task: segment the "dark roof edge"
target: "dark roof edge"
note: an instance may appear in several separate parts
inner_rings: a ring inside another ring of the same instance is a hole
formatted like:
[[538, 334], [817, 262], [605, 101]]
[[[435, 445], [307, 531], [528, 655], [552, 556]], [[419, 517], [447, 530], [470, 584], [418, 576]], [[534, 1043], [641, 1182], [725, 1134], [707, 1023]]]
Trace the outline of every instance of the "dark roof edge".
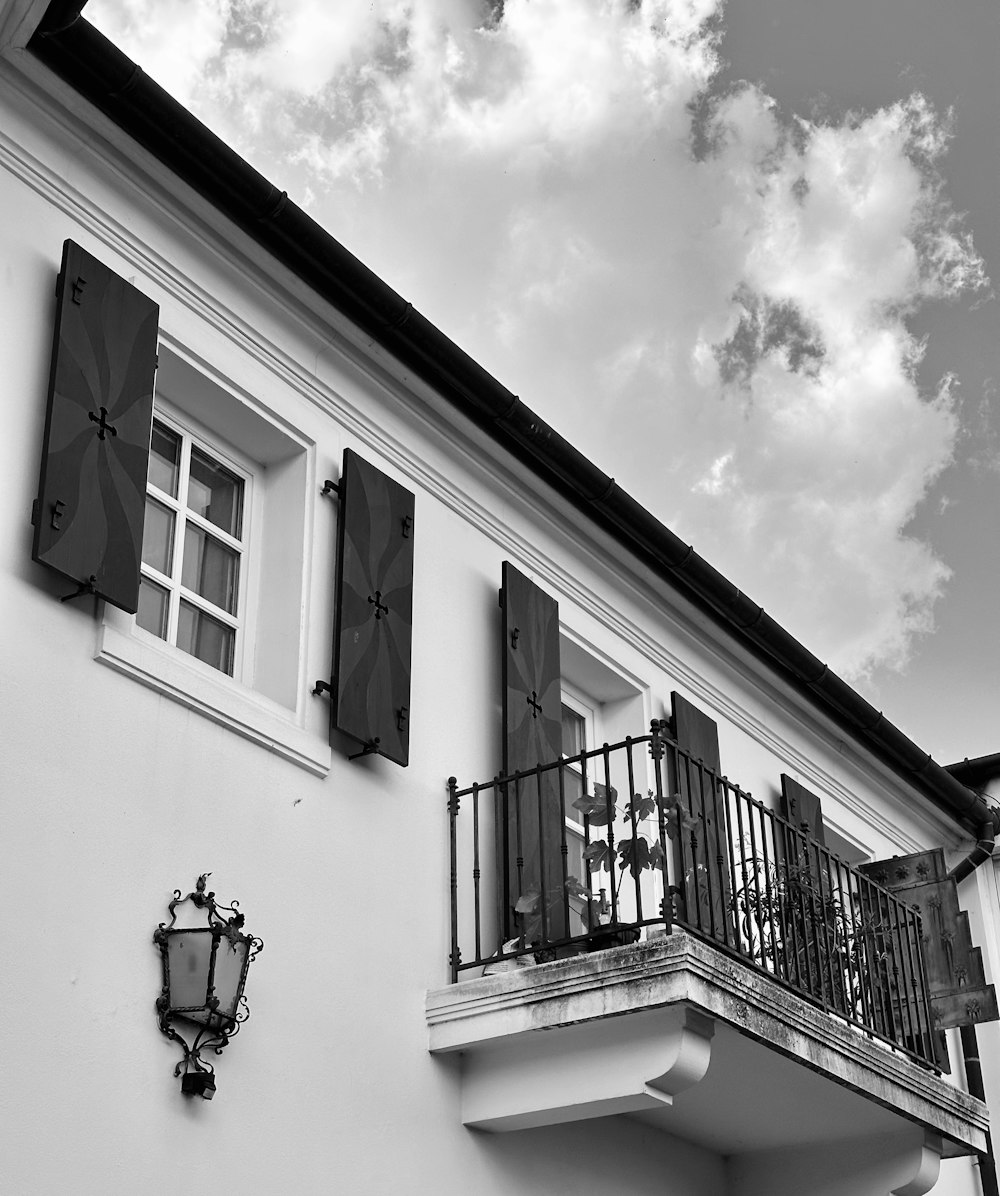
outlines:
[[1000, 778], [1000, 752], [971, 759], [967, 758], [962, 761], [945, 766], [947, 772], [969, 788], [980, 792], [992, 781]]
[[324, 299], [334, 306], [522, 462], [774, 668], [810, 696], [816, 706], [861, 741], [967, 831], [975, 833], [991, 819], [1000, 831], [1000, 813], [943, 769], [775, 621], [540, 418], [137, 67], [83, 18], [73, 15], [73, 0], [55, 0], [27, 49]]

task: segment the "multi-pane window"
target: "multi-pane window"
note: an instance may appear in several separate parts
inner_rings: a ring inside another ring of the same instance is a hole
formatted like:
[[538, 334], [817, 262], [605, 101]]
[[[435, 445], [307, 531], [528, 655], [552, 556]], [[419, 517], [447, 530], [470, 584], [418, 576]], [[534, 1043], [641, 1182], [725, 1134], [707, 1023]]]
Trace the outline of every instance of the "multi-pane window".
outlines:
[[146, 501], [141, 581], [137, 625], [225, 673], [233, 675], [242, 620], [241, 585], [245, 569], [244, 514], [248, 482], [185, 431], [157, 419], [153, 423]]
[[[586, 864], [584, 860], [585, 838], [583, 814], [571, 804], [585, 792], [584, 768], [578, 763], [567, 767], [565, 771], [565, 833], [567, 849], [567, 875], [576, 877], [583, 885], [587, 880]], [[563, 755], [569, 759], [589, 750], [592, 732], [587, 715], [566, 704], [565, 695], [561, 710]], [[589, 928], [586, 911], [586, 899], [570, 898], [570, 909], [580, 920], [571, 927], [572, 933], [578, 933]], [[593, 793], [592, 783], [586, 787]]]

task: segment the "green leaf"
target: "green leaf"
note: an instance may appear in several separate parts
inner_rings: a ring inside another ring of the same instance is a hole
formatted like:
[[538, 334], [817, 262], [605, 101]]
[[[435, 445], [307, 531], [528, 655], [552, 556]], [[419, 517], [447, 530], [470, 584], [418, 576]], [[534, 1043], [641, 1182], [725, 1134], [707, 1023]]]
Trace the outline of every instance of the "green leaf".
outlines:
[[538, 890], [533, 889], [520, 896], [514, 908], [516, 913], [521, 914], [527, 914], [535, 912], [539, 905], [541, 895]]
[[594, 782], [594, 792], [596, 797], [603, 801], [608, 803], [613, 807], [617, 801], [618, 796], [617, 791], [613, 786], [609, 787], [599, 782]]
[[606, 871], [611, 872], [611, 856], [608, 844], [604, 839], [593, 841], [584, 851], [583, 855], [584, 859], [591, 864], [592, 868], [597, 869], [602, 868]]
[[690, 832], [692, 828], [697, 828], [698, 821], [686, 808], [682, 803], [678, 793], [669, 798], [661, 798], [660, 802], [664, 817], [666, 833], [671, 840], [675, 840], [684, 832]]
[[618, 845], [619, 867], [623, 872], [627, 868], [636, 879], [644, 869], [651, 866], [649, 843], [642, 835], [634, 838], [621, 840]]
[[589, 794], [584, 794], [572, 803], [573, 807], [583, 813], [592, 825], [607, 825], [614, 813], [614, 805], [609, 806], [604, 798]]
[[569, 897], [591, 901], [597, 899], [580, 881], [576, 876], [571, 875], [567, 877], [565, 885], [565, 891]]
[[656, 801], [651, 791], [645, 796], [638, 793], [633, 795], [632, 801], [625, 806], [625, 817], [630, 819], [634, 816], [636, 820], [642, 820], [651, 816], [656, 811]]

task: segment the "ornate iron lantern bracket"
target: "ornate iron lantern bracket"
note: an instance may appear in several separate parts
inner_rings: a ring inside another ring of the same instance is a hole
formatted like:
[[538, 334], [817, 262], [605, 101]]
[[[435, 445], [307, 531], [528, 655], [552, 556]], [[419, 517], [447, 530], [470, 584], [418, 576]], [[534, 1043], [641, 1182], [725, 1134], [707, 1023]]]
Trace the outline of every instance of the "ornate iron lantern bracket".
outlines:
[[[208, 873], [199, 876], [195, 890], [183, 897], [177, 889], [168, 907], [169, 921], [159, 925], [152, 939], [162, 955], [163, 985], [155, 1006], [161, 1033], [180, 1044], [184, 1054], [173, 1073], [182, 1076], [181, 1092], [211, 1100], [215, 1093], [214, 1067], [202, 1057], [203, 1052], [220, 1053], [250, 1015], [244, 991], [249, 964], [263, 948], [262, 940], [243, 931], [244, 918], [235, 900], [230, 906], [218, 902], [214, 892], [206, 892]], [[188, 902], [205, 917], [205, 925], [177, 926], [178, 908]]]

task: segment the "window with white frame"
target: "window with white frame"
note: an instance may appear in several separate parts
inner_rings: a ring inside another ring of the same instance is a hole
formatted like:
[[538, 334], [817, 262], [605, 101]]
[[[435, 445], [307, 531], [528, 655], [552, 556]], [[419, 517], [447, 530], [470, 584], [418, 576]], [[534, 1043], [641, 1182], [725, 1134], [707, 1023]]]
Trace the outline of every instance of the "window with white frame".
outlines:
[[137, 625], [226, 674], [234, 675], [245, 615], [246, 536], [250, 476], [181, 426], [158, 415], [153, 424], [147, 490], [140, 592]]
[[[573, 802], [583, 795], [585, 787], [585, 766], [588, 775], [593, 766], [574, 764], [567, 767], [565, 773], [565, 833], [567, 849], [567, 875], [575, 877], [585, 886], [587, 878], [587, 868], [584, 860], [585, 834], [582, 812], [574, 807]], [[562, 744], [564, 757], [570, 759], [592, 749], [595, 744], [594, 710], [576, 692], [568, 691], [564, 682], [562, 694]], [[579, 933], [589, 929], [585, 898], [570, 897], [571, 910], [580, 919], [578, 924], [574, 918], [570, 933]], [[592, 791], [592, 784], [587, 787]]]
[[[562, 666], [563, 752], [566, 758], [640, 733], [651, 717], [648, 692], [637, 678], [622, 672], [618, 664], [577, 641], [563, 627], [560, 648]], [[580, 769], [572, 787], [582, 792], [585, 784], [590, 796], [603, 796], [605, 781], [610, 781], [617, 810], [614, 834], [616, 843], [633, 832], [621, 821], [631, 792], [647, 792], [655, 783], [649, 753], [636, 752], [633, 758], [634, 772], [623, 766], [620, 754], [611, 753], [609, 773], [601, 753], [589, 761], [585, 773]], [[622, 873], [617, 855], [609, 872], [603, 865], [591, 868], [589, 883], [592, 924], [610, 920], [614, 893], [618, 919], [624, 923], [637, 916], [635, 885], [632, 876]], [[584, 860], [585, 834], [581, 812], [573, 808], [567, 767], [566, 828], [568, 872], [587, 884], [587, 871]], [[640, 876], [643, 912], [657, 910], [662, 894], [662, 877], [647, 870]], [[636, 830], [653, 843], [658, 837], [657, 819], [653, 817], [638, 824]], [[607, 838], [607, 826], [599, 825], [590, 827], [590, 840]], [[585, 901], [570, 902], [579, 912], [581, 922], [586, 927]]]
[[266, 405], [256, 394], [192, 355], [161, 328], [138, 615], [132, 616], [106, 603], [95, 659], [318, 775], [325, 775], [330, 761], [328, 722], [322, 705], [310, 698], [305, 661], [307, 602], [314, 557], [309, 540], [315, 491], [315, 443], [290, 421], [291, 403], [282, 415], [274, 406], [287, 392], [271, 386]]

